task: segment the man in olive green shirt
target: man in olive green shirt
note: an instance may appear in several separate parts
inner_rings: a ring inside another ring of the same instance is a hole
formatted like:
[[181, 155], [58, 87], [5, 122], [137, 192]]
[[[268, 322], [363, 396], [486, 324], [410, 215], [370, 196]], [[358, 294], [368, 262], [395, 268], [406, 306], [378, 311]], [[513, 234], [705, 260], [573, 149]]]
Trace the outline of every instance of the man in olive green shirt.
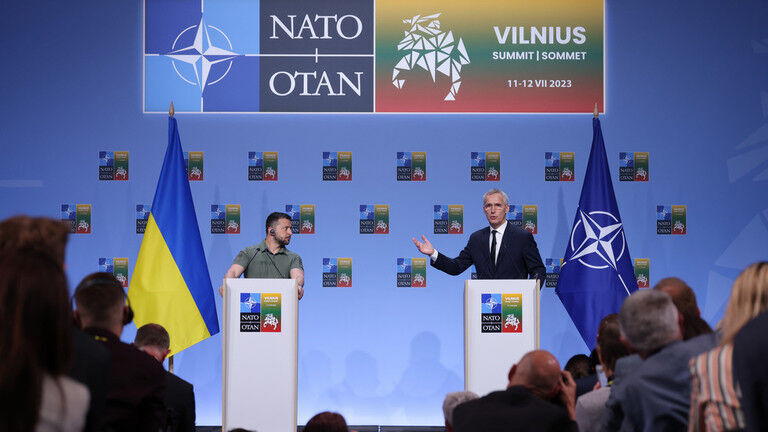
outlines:
[[[304, 273], [302, 261], [299, 255], [284, 247], [289, 244], [292, 233], [290, 216], [284, 213], [274, 212], [267, 217], [266, 224], [266, 239], [257, 245], [247, 247], [238, 254], [230, 268], [223, 278], [237, 278], [244, 274], [245, 278], [288, 278], [296, 280], [299, 300], [303, 297]], [[223, 296], [224, 282], [219, 291]]]

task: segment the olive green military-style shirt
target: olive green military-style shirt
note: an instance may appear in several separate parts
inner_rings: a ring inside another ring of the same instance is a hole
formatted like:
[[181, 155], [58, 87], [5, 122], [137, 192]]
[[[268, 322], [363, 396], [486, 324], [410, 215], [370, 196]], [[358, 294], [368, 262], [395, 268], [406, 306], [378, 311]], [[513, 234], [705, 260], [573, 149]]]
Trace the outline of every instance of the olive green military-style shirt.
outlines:
[[247, 247], [238, 254], [233, 263], [243, 266], [245, 269], [243, 276], [247, 278], [290, 278], [290, 270], [295, 268], [303, 270], [303, 266], [302, 261], [299, 255], [282, 246], [276, 254], [271, 253], [266, 245], [266, 241], [263, 241], [256, 245]]

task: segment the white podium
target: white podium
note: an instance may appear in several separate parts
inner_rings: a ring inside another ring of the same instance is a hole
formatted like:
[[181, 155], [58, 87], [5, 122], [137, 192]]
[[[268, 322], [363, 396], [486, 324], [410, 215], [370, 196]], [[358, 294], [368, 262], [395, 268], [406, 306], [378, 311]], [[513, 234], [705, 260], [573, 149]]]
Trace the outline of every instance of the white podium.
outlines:
[[261, 432], [295, 432], [297, 424], [297, 347], [298, 307], [297, 290], [294, 279], [226, 279], [224, 301], [223, 364], [223, 396], [222, 429], [244, 428]]
[[465, 349], [465, 389], [482, 396], [492, 391], [505, 389], [510, 367], [518, 361], [527, 352], [539, 348], [540, 313], [539, 282], [535, 280], [468, 280], [465, 284], [464, 317]]

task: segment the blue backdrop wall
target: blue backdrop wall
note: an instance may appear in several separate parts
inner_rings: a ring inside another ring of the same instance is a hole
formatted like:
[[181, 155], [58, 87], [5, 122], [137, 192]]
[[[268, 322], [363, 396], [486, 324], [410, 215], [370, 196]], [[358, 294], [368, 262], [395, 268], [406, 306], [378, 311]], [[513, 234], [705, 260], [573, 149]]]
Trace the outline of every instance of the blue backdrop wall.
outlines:
[[[342, 412], [352, 424], [442, 424], [440, 406], [445, 393], [463, 388], [462, 279], [427, 269], [427, 288], [396, 288], [395, 258], [418, 256], [409, 238], [426, 233], [440, 250], [453, 253], [463, 247], [469, 232], [484, 225], [480, 196], [491, 187], [505, 188], [513, 203], [538, 205], [538, 244], [543, 258], [562, 258], [579, 195], [592, 132], [589, 115], [178, 115], [184, 150], [205, 152], [205, 180], [191, 184], [211, 276], [215, 286], [239, 250], [262, 239], [264, 216], [289, 204], [316, 205], [316, 234], [294, 236], [290, 247], [302, 255], [306, 272], [306, 294], [300, 305], [299, 368], [299, 423], [325, 408]], [[697, 292], [703, 317], [713, 325], [721, 318], [732, 281], [746, 264], [767, 257], [768, 227], [768, 4], [764, 1], [724, 1], [632, 2], [606, 1], [606, 106], [602, 127], [632, 258], [650, 258], [651, 283], [671, 274], [684, 278]], [[92, 234], [71, 236], [67, 252], [67, 270], [71, 286], [98, 267], [99, 257], [128, 257], [132, 273], [142, 237], [135, 233], [135, 205], [151, 203], [167, 141], [166, 115], [142, 115], [141, 2], [35, 2], [7, 2], [0, 20], [4, 51], [0, 83], [0, 182], [1, 218], [20, 213], [58, 217], [61, 203], [92, 204]], [[177, 355], [176, 372], [195, 385], [199, 424], [221, 424], [221, 339], [219, 334]], [[587, 350], [551, 287], [542, 292], [542, 345], [562, 361]], [[465, 235], [431, 235], [433, 204], [464, 204]], [[279, 182], [247, 182], [248, 151], [279, 151]], [[322, 151], [353, 151], [353, 182], [321, 182]], [[396, 151], [427, 151], [427, 182], [395, 182]], [[617, 182], [619, 151], [650, 152], [650, 182]], [[389, 235], [358, 235], [359, 204], [389, 204], [391, 226]], [[469, 182], [470, 151], [501, 152], [501, 182]], [[98, 151], [130, 151], [130, 181], [98, 181]], [[687, 204], [687, 235], [656, 235], [656, 205]], [[353, 257], [353, 288], [322, 288], [322, 258]], [[240, 204], [242, 234], [211, 235], [210, 204]], [[575, 153], [576, 182], [544, 182], [545, 151]], [[123, 337], [131, 341], [136, 328], [128, 327]]]

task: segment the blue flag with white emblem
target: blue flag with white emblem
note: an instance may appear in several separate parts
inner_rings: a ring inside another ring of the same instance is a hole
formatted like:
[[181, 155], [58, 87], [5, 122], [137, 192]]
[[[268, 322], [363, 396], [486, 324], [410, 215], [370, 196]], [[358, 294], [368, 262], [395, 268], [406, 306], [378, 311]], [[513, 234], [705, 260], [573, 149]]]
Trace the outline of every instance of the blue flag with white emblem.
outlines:
[[595, 348], [599, 322], [606, 315], [618, 312], [624, 299], [637, 289], [633, 266], [614, 192], [599, 119], [595, 118], [593, 122], [593, 140], [579, 203], [560, 272], [556, 292], [589, 349]]

